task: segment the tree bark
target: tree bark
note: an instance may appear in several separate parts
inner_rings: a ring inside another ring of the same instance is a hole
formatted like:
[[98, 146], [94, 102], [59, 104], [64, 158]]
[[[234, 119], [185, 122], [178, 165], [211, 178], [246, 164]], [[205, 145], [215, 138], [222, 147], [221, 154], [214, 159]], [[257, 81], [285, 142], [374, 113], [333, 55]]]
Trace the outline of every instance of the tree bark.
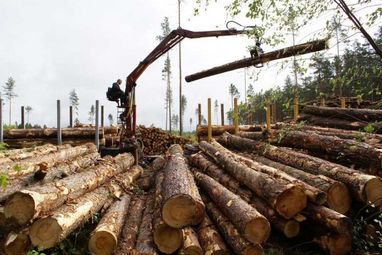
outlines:
[[205, 142], [201, 142], [199, 146], [202, 150], [214, 159], [219, 165], [224, 166], [224, 169], [239, 181], [250, 189], [258, 196], [262, 198], [283, 217], [287, 219], [293, 218], [298, 213], [306, 206], [307, 200], [305, 193], [299, 186], [288, 184], [285, 180], [276, 179], [268, 175], [261, 172], [255, 171], [244, 164], [235, 160], [234, 158], [224, 151], [217, 148]]
[[170, 254], [178, 250], [182, 246], [183, 238], [183, 234], [182, 229], [170, 227], [162, 220], [161, 212], [162, 196], [162, 184], [164, 177], [163, 172], [159, 172], [156, 177], [155, 188], [155, 200], [153, 216], [153, 236], [154, 242], [161, 253]]
[[251, 204], [254, 208], [268, 219], [272, 226], [273, 227], [279, 231], [285, 236], [288, 238], [292, 238], [297, 236], [298, 235], [300, 230], [300, 226], [299, 222], [296, 221], [292, 219], [293, 220], [287, 220], [279, 216], [276, 212], [276, 211], [269, 207], [262, 199], [258, 198], [252, 198], [251, 203]]
[[323, 206], [319, 206], [311, 204], [307, 204], [309, 205], [304, 209], [303, 214], [322, 225], [326, 227], [330, 230], [342, 234], [351, 233], [352, 229], [352, 223], [350, 219], [344, 215]]
[[256, 210], [238, 196], [233, 193], [207, 175], [202, 174], [198, 172], [194, 172], [195, 177], [199, 185], [211, 197], [214, 202], [246, 239], [255, 244], [264, 243], [268, 238], [270, 234], [270, 225], [267, 219]]
[[242, 186], [238, 181], [231, 176], [225, 173], [226, 172], [217, 165], [207, 156], [200, 152], [193, 155], [189, 157], [189, 163], [214, 179], [220, 183], [228, 189], [234, 193], [239, 195], [243, 199], [248, 202], [251, 200], [252, 195], [252, 191], [246, 187]]
[[[227, 125], [223, 126], [219, 125], [212, 125], [212, 136], [219, 136], [226, 132], [233, 134], [235, 133], [235, 126], [233, 125]], [[244, 132], [249, 132], [262, 131], [266, 129], [266, 125], [240, 125], [239, 127], [239, 131]], [[208, 134], [208, 126], [206, 125], [198, 125], [196, 131], [198, 137], [203, 136], [207, 136]], [[279, 129], [283, 125], [279, 123], [275, 123], [277, 124], [271, 124], [271, 128], [274, 129]]]
[[301, 112], [309, 114], [321, 116], [326, 117], [332, 117], [351, 120], [361, 120], [371, 122], [378, 121], [382, 121], [382, 110], [367, 109], [351, 108], [326, 107], [318, 106], [310, 106], [306, 105], [302, 107]]
[[283, 171], [289, 175], [301, 180], [323, 191], [327, 194], [327, 201], [326, 203], [328, 207], [338, 212], [343, 214], [347, 212], [350, 208], [351, 204], [351, 199], [348, 188], [344, 184], [333, 179], [327, 177], [323, 175], [317, 175], [311, 174], [287, 165], [282, 164], [261, 156], [250, 154], [252, 159], [256, 161]]
[[55, 152], [56, 152], [60, 149], [68, 148], [67, 146], [61, 147], [55, 146], [50, 144], [46, 144], [48, 145], [39, 146], [32, 148], [27, 148], [11, 150], [8, 150], [0, 153], [0, 157], [1, 159], [6, 158], [10, 159], [12, 161], [16, 161], [37, 156], [40, 156]]
[[[47, 128], [45, 129], [16, 129], [4, 130], [4, 139], [21, 139], [42, 138], [57, 138], [57, 128]], [[94, 138], [96, 131], [94, 127], [92, 128], [62, 128], [62, 138], [79, 138], [83, 139], [90, 138]], [[99, 139], [104, 138], [104, 132], [101, 127], [99, 132], [100, 136]]]
[[137, 239], [135, 249], [139, 254], [144, 255], [154, 255], [158, 254], [158, 252], [154, 244], [153, 237], [153, 227], [152, 223], [153, 217], [153, 211], [155, 203], [155, 198], [153, 195], [149, 195], [149, 196], [146, 202], [146, 207], [143, 213], [142, 221], [139, 229], [139, 233]]
[[29, 229], [30, 228], [26, 228], [16, 233], [17, 232], [10, 232], [6, 237], [4, 241], [4, 249], [5, 255], [23, 255], [27, 254], [29, 249], [31, 245], [31, 242], [28, 235]]
[[202, 249], [198, 239], [198, 235], [194, 230], [192, 227], [185, 227], [182, 229], [184, 238], [183, 242], [183, 246], [181, 249], [181, 254], [190, 255], [202, 255], [204, 254], [203, 249]]
[[97, 166], [93, 169], [81, 173], [75, 174], [58, 181], [45, 184], [44, 185], [31, 187], [17, 192], [10, 196], [5, 205], [5, 214], [7, 218], [13, 218], [21, 225], [28, 223], [31, 219], [35, 218], [42, 214], [60, 206], [66, 201], [69, 201], [78, 197], [96, 188], [107, 181], [111, 177], [125, 171], [134, 163], [133, 155], [125, 153], [127, 154], [121, 154], [113, 159]]
[[198, 225], [197, 232], [201, 246], [203, 249], [205, 253], [205, 255], [229, 255], [229, 251], [226, 246], [223, 240], [215, 226], [211, 221], [207, 214], [202, 222]]
[[341, 182], [347, 185], [351, 190], [356, 199], [365, 203], [369, 202], [374, 203], [378, 206], [382, 204], [382, 180], [376, 176], [368, 175], [334, 163], [285, 148], [276, 147], [262, 142], [258, 142], [248, 139], [242, 138], [225, 133], [219, 141], [228, 146], [240, 150], [245, 150], [251, 152], [256, 152], [263, 156], [278, 162], [295, 167], [316, 175], [323, 175]]
[[[3, 228], [5, 225], [6, 224], [6, 220], [4, 212], [4, 207], [0, 206], [0, 228]], [[1, 235], [1, 231], [0, 233]]]
[[171, 146], [169, 150], [170, 155], [166, 166], [164, 172], [163, 190], [162, 191], [163, 197], [162, 216], [167, 225], [176, 228], [180, 228], [191, 225], [196, 225], [200, 223], [204, 216], [204, 208], [203, 204], [198, 195], [198, 190], [193, 180], [190, 176], [188, 166], [182, 154], [183, 152], [179, 145]]
[[352, 240], [350, 235], [348, 234], [327, 233], [329, 234], [322, 235], [318, 237], [313, 240], [319, 247], [331, 255], [343, 255], [348, 254], [351, 252], [352, 246]]
[[100, 210], [105, 203], [110, 199], [109, 190], [106, 186], [102, 186], [93, 191], [86, 194], [70, 204], [66, 204], [52, 211], [48, 217], [41, 218], [33, 223], [30, 229], [30, 236], [32, 244], [42, 250], [54, 247], [68, 236], [73, 231], [82, 224], [86, 222], [93, 214]]
[[130, 204], [128, 213], [126, 210], [126, 212], [128, 215], [122, 229], [122, 234], [119, 242], [118, 247], [114, 253], [114, 255], [121, 255], [128, 254], [133, 251], [139, 232], [139, 227], [142, 221], [142, 216], [144, 209], [146, 198], [135, 197]]
[[264, 255], [261, 245], [257, 244], [252, 244], [242, 237], [239, 232], [226, 216], [225, 217], [222, 213], [217, 207], [210, 199], [203, 195], [203, 200], [205, 203], [208, 213], [215, 225], [223, 236], [228, 245], [231, 247], [235, 254], [247, 255], [251, 254], [258, 255]]
[[117, 246], [119, 237], [126, 215], [127, 210], [129, 207], [130, 199], [130, 195], [123, 195], [119, 200], [115, 201], [113, 205], [111, 206], [98, 224], [94, 231], [91, 233], [88, 247], [92, 254], [99, 255], [111, 255]]

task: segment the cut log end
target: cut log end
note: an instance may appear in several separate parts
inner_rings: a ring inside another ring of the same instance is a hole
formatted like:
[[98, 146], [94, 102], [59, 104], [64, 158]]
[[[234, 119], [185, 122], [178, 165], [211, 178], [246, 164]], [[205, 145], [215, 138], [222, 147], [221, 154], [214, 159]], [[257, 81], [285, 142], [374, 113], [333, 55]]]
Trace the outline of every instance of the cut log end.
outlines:
[[16, 234], [16, 233], [11, 232], [6, 238], [4, 242], [4, 251], [6, 255], [25, 255], [27, 252], [30, 246], [30, 241], [28, 235], [23, 233]]
[[166, 254], [170, 254], [176, 251], [182, 246], [183, 240], [183, 234], [182, 229], [178, 229], [170, 227], [165, 224], [160, 224], [155, 230], [153, 236], [154, 241], [158, 248], [161, 252]]
[[283, 234], [288, 238], [293, 238], [295, 237], [299, 234], [300, 230], [300, 226], [299, 222], [298, 222], [294, 220], [291, 220], [287, 222], [284, 227]]
[[117, 238], [109, 232], [107, 231], [98, 231], [92, 235], [89, 241], [89, 250], [93, 253], [91, 254], [100, 255], [111, 255], [117, 245], [117, 241], [116, 243]]
[[262, 217], [258, 217], [260, 218], [256, 218], [251, 221], [246, 225], [244, 234], [247, 239], [253, 243], [259, 243], [259, 244], [264, 242], [269, 238], [270, 232], [270, 225], [267, 219]]
[[37, 246], [38, 248], [42, 250], [54, 247], [57, 243], [58, 242], [60, 237], [59, 234], [62, 230], [60, 226], [56, 220], [52, 218], [44, 218], [37, 221], [31, 226], [29, 235], [33, 246]]
[[350, 209], [351, 203], [351, 198], [347, 187], [342, 183], [337, 183], [333, 184], [330, 188], [327, 193], [327, 205], [332, 209], [342, 214], [344, 214]]
[[277, 199], [275, 207], [278, 213], [284, 217], [284, 218], [289, 219], [293, 218], [294, 216], [306, 207], [307, 203], [307, 198], [304, 192], [300, 187], [296, 186], [292, 186], [292, 187], [284, 191]]
[[246, 247], [242, 253], [244, 255], [264, 255], [264, 252], [261, 246], [259, 245], [250, 245]]
[[382, 205], [382, 180], [379, 178], [374, 178], [372, 179], [366, 183], [365, 189], [365, 193], [367, 201], [375, 204], [376, 205]]
[[167, 200], [162, 209], [162, 216], [164, 221], [170, 226], [176, 228], [181, 228], [185, 226], [191, 225], [194, 223], [192, 219], [193, 219], [198, 208], [198, 207], [194, 200], [191, 196], [183, 194], [179, 194], [174, 196]]
[[18, 224], [23, 225], [27, 224], [34, 216], [35, 212], [35, 203], [33, 198], [28, 194], [23, 193], [19, 192], [17, 192], [11, 196], [7, 201], [4, 208], [4, 213], [6, 218], [10, 218], [12, 217]]

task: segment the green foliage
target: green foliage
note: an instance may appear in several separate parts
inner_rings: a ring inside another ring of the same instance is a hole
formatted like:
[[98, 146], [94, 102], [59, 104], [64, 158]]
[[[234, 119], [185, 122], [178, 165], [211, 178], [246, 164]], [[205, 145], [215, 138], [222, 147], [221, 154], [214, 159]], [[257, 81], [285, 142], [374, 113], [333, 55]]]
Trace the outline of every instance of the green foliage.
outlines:
[[1, 175], [0, 173], [0, 187], [4, 189], [7, 187], [8, 183], [8, 177], [7, 175], [2, 173]]
[[22, 170], [21, 166], [16, 164], [17, 165], [14, 165], [12, 169], [17, 172], [18, 172], [18, 173], [22, 171]]
[[375, 129], [372, 123], [370, 123], [365, 127], [364, 128], [364, 132], [368, 133], [372, 133], [376, 130]]
[[78, 116], [79, 99], [78, 95], [75, 90], [76, 89], [74, 89], [70, 91], [69, 96], [70, 106], [72, 106], [76, 115]]
[[114, 121], [113, 120], [113, 116], [111, 113], [108, 115], [109, 125], [112, 126]]
[[0, 152], [3, 151], [7, 151], [9, 149], [9, 145], [8, 144], [3, 142], [4, 143], [0, 143]]

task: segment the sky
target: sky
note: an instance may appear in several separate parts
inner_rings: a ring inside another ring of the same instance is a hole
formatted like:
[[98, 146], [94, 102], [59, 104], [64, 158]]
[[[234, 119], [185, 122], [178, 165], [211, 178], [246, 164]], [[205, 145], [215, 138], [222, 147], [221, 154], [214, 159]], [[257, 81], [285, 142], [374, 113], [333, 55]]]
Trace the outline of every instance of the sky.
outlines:
[[[119, 78], [124, 80], [137, 65], [159, 42], [154, 38], [162, 33], [160, 25], [165, 16], [169, 17], [171, 29], [178, 28], [177, 11], [177, 0], [113, 0], [109, 1], [95, 0], [0, 0], [0, 87], [12, 76], [16, 81], [15, 93], [19, 96], [12, 102], [12, 123], [20, 121], [20, 107], [30, 105], [33, 109], [29, 117], [32, 124], [46, 125], [53, 128], [56, 124], [56, 100], [61, 100], [63, 126], [69, 125], [69, 92], [74, 88], [79, 95], [79, 119], [83, 124], [88, 122], [88, 112], [97, 99], [105, 107], [105, 123], [108, 123], [106, 117], [110, 112], [116, 120], [116, 103], [107, 101], [105, 94], [108, 87]], [[280, 84], [290, 70], [279, 72], [270, 65], [266, 65], [257, 82], [251, 81], [248, 76], [253, 70], [237, 70], [190, 83], [183, 82], [183, 93], [187, 98], [187, 106], [184, 118], [184, 130], [194, 129], [196, 122], [195, 110], [198, 103], [202, 103], [203, 114], [207, 116], [206, 109], [208, 96], [226, 105], [226, 110], [231, 107], [228, 85], [232, 83], [237, 85], [244, 101], [244, 83], [253, 83], [256, 91], [267, 89]], [[227, 37], [202, 39], [185, 39], [182, 43], [182, 70], [183, 76], [249, 56], [246, 46], [255, 44], [253, 40], [243, 35]], [[161, 72], [164, 61], [163, 56], [148, 67], [138, 80], [136, 90], [138, 115], [138, 123], [165, 128], [165, 119], [164, 98], [166, 85]], [[229, 20], [224, 9], [224, 2], [213, 5], [197, 16], [193, 16], [194, 1], [186, 0], [181, 4], [181, 28], [198, 31], [225, 29], [225, 24]], [[174, 48], [170, 53], [172, 64], [172, 83], [174, 98], [173, 112], [178, 113], [179, 109], [178, 101], [179, 97], [178, 49]], [[298, 33], [297, 42], [309, 39], [309, 30]], [[3, 121], [8, 124], [9, 105], [6, 101], [3, 110]], [[241, 18], [240, 22], [250, 25], [252, 21]], [[275, 49], [265, 45], [263, 50], [268, 51]], [[194, 119], [191, 126], [189, 118]]]

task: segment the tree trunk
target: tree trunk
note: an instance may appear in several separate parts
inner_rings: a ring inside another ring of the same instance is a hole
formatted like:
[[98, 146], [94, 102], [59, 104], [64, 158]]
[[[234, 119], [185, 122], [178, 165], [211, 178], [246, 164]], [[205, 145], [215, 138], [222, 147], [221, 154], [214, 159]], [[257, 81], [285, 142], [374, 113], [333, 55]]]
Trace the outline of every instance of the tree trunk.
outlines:
[[356, 199], [365, 203], [371, 202], [377, 205], [382, 204], [382, 180], [376, 176], [368, 175], [328, 161], [291, 150], [287, 148], [280, 148], [262, 142], [258, 142], [248, 139], [242, 138], [225, 133], [219, 141], [230, 147], [241, 150], [246, 150], [250, 152], [256, 152], [268, 158], [303, 170], [316, 175], [324, 175], [346, 184], [351, 190]]
[[93, 169], [81, 173], [75, 174], [58, 181], [45, 184], [44, 185], [31, 187], [17, 192], [10, 196], [6, 203], [4, 208], [6, 217], [9, 218], [13, 217], [21, 226], [27, 223], [32, 219], [37, 217], [43, 213], [47, 212], [62, 205], [65, 201], [69, 201], [78, 197], [96, 188], [108, 180], [108, 178], [125, 171], [134, 163], [133, 155], [125, 153], [127, 154], [121, 154], [113, 159], [97, 166]]
[[298, 235], [300, 230], [300, 223], [294, 220], [287, 220], [281, 217], [261, 199], [259, 198], [252, 198], [251, 203], [251, 204], [254, 208], [268, 219], [273, 227], [282, 233], [288, 238], [292, 238], [297, 236]]
[[183, 246], [181, 250], [181, 254], [190, 255], [202, 255], [204, 254], [203, 249], [202, 249], [198, 239], [198, 235], [194, 230], [192, 227], [184, 227], [182, 231], [183, 231], [183, 235], [184, 239], [183, 242]]
[[343, 214], [347, 212], [350, 208], [351, 204], [351, 198], [347, 187], [342, 183], [334, 180], [323, 175], [314, 175], [295, 168], [293, 167], [276, 162], [264, 157], [252, 154], [250, 154], [252, 159], [256, 161], [283, 171], [289, 175], [301, 180], [323, 191], [327, 194], [327, 203], [328, 207], [338, 212]]
[[[57, 138], [57, 128], [46, 128], [44, 129], [14, 129], [4, 130], [4, 139], [21, 139], [42, 138]], [[96, 131], [94, 127], [92, 128], [62, 128], [62, 137], [67, 139], [70, 138], [77, 138], [84, 139], [89, 138], [91, 139], [95, 137]], [[103, 128], [99, 128], [99, 139], [104, 138], [104, 132]]]
[[31, 245], [31, 242], [28, 235], [29, 229], [30, 228], [26, 228], [16, 233], [17, 232], [10, 232], [6, 237], [4, 241], [4, 249], [5, 255], [23, 255], [27, 254], [29, 249]]
[[122, 234], [119, 242], [118, 247], [114, 253], [114, 255], [121, 255], [128, 254], [132, 252], [135, 246], [136, 240], [139, 233], [139, 227], [141, 223], [146, 200], [146, 198], [142, 198], [136, 197], [130, 204], [128, 213], [126, 210], [127, 217], [122, 229]]
[[162, 190], [162, 184], [164, 177], [163, 172], [159, 172], [156, 177], [155, 192], [155, 200], [153, 216], [153, 236], [154, 242], [161, 253], [170, 254], [178, 250], [182, 246], [183, 238], [183, 234], [182, 229], [177, 228], [173, 228], [167, 225], [162, 219], [161, 213], [162, 195], [161, 196]]
[[201, 200], [196, 186], [193, 180], [190, 176], [188, 166], [183, 156], [183, 151], [179, 145], [170, 147], [169, 152], [170, 154], [168, 162], [164, 170], [163, 190], [162, 191], [163, 197], [162, 216], [164, 221], [170, 226], [176, 228], [180, 228], [191, 225], [196, 225], [200, 223], [204, 216], [204, 206]]
[[330, 117], [352, 120], [361, 120], [371, 122], [378, 121], [382, 121], [382, 110], [367, 109], [351, 108], [326, 107], [310, 106], [306, 105], [302, 107], [301, 112], [309, 114], [332, 118]]
[[151, 255], [155, 255], [158, 254], [157, 250], [154, 244], [153, 237], [153, 227], [152, 223], [153, 217], [153, 211], [155, 203], [155, 197], [152, 195], [150, 195], [147, 200], [146, 203], [146, 207], [144, 211], [141, 224], [139, 229], [139, 233], [137, 239], [135, 249], [139, 254]]
[[115, 201], [113, 205], [111, 206], [98, 224], [94, 231], [91, 233], [88, 247], [92, 254], [99, 255], [111, 255], [117, 246], [119, 237], [126, 215], [126, 213], [129, 207], [130, 199], [130, 195], [123, 195], [119, 200]]
[[60, 147], [49, 144], [41, 146], [39, 146], [32, 148], [27, 148], [11, 150], [7, 150], [3, 152], [0, 153], [0, 155], [1, 159], [6, 158], [10, 159], [11, 161], [15, 161], [22, 160], [28, 158], [45, 155], [51, 153], [56, 152], [60, 149], [65, 149], [69, 148], [66, 146], [62, 146]]
[[242, 199], [208, 176], [195, 171], [194, 175], [200, 187], [211, 197], [214, 202], [227, 217], [243, 235], [246, 239], [255, 244], [264, 243], [268, 238], [270, 234], [270, 226], [268, 220], [255, 209]]
[[65, 161], [70, 160], [81, 155], [96, 152], [97, 150], [94, 144], [87, 144], [82, 146], [72, 147], [48, 154], [35, 157], [29, 158], [8, 164], [2, 165], [0, 173], [4, 173], [8, 175], [9, 179], [18, 178], [23, 175], [33, 172], [38, 169], [40, 164], [46, 164], [46, 167], [51, 167], [57, 165], [57, 164]]
[[[230, 132], [228, 133], [234, 134], [235, 130], [235, 126], [233, 125], [227, 125], [223, 126], [219, 125], [212, 125], [212, 136], [219, 136], [221, 135], [225, 132]], [[239, 131], [244, 132], [264, 131], [262, 130], [267, 129], [265, 125], [243, 125], [239, 126]], [[208, 134], [208, 126], [206, 125], [197, 125], [197, 129], [196, 132], [198, 137], [203, 136], [207, 136]], [[275, 123], [277, 124], [272, 124], [271, 127], [273, 129], [277, 129], [283, 126], [279, 123]]]
[[262, 198], [282, 216], [288, 219], [292, 218], [306, 206], [307, 200], [305, 193], [299, 186], [291, 185], [284, 181], [279, 179], [276, 179], [268, 175], [261, 172], [255, 171], [244, 164], [237, 161], [224, 151], [220, 150], [213, 146], [205, 142], [201, 142], [199, 145], [200, 148], [222, 166], [224, 166], [224, 169], [239, 181], [247, 186], [258, 196]]
[[331, 255], [343, 255], [348, 254], [351, 252], [352, 246], [352, 240], [351, 235], [347, 234], [327, 233], [329, 234], [322, 235], [318, 237], [313, 240], [319, 247]]
[[102, 207], [110, 198], [109, 190], [105, 185], [80, 197], [75, 203], [65, 204], [51, 212], [49, 216], [39, 219], [32, 224], [29, 235], [33, 246], [37, 246], [39, 250], [42, 250], [54, 247], [67, 237], [68, 235], [78, 227], [83, 224], [95, 213], [99, 211]]
[[200, 224], [197, 229], [197, 232], [201, 246], [203, 249], [205, 253], [205, 255], [229, 255], [229, 251], [226, 246], [223, 240], [218, 231], [207, 215], [206, 215], [202, 222]]
[[203, 200], [205, 203], [207, 211], [215, 225], [223, 236], [228, 245], [231, 247], [235, 254], [247, 255], [251, 254], [256, 255], [264, 255], [261, 245], [257, 244], [252, 244], [242, 237], [239, 232], [226, 216], [225, 217], [222, 213], [217, 207], [210, 199], [203, 195]]
[[328, 228], [329, 230], [337, 232], [341, 234], [351, 233], [352, 229], [352, 223], [350, 219], [344, 215], [337, 212], [328, 208], [323, 206], [319, 206], [311, 204], [307, 204], [309, 205], [304, 209], [303, 214], [322, 225]]
[[152, 163], [152, 167], [153, 171], [157, 172], [162, 170], [165, 167], [166, 163], [166, 159], [162, 156], [160, 156], [156, 158]]

